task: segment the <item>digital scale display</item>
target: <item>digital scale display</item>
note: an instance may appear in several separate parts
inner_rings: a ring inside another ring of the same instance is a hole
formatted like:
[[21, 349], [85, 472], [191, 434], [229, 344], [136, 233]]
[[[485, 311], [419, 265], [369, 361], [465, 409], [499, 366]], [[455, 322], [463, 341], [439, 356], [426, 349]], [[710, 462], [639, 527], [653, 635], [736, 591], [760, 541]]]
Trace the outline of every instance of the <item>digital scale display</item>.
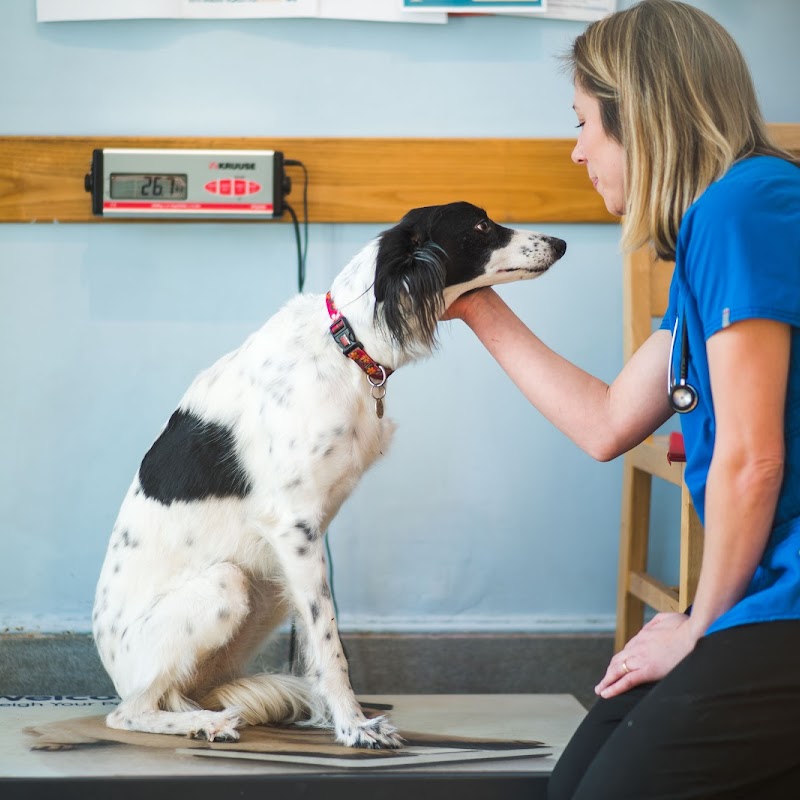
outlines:
[[184, 174], [144, 174], [110, 173], [110, 199], [115, 200], [130, 200], [139, 199], [144, 200], [158, 198], [164, 200], [186, 200], [188, 195], [188, 176]]
[[260, 150], [106, 148], [93, 150], [91, 172], [86, 176], [85, 187], [92, 196], [93, 214], [105, 217], [195, 219], [250, 219], [281, 217], [284, 209], [283, 199], [290, 187], [283, 171], [284, 161], [280, 151]]

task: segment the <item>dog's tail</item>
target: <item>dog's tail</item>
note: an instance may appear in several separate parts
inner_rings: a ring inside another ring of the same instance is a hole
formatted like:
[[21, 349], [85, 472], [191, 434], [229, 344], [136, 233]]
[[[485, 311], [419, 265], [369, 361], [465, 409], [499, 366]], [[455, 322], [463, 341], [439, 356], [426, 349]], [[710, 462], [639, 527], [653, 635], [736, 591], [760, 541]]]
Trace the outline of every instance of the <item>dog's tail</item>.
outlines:
[[200, 705], [210, 710], [235, 709], [244, 723], [251, 725], [274, 723], [289, 723], [318, 716], [319, 710], [309, 682], [304, 678], [283, 674], [261, 673], [240, 678], [213, 689], [202, 699]]

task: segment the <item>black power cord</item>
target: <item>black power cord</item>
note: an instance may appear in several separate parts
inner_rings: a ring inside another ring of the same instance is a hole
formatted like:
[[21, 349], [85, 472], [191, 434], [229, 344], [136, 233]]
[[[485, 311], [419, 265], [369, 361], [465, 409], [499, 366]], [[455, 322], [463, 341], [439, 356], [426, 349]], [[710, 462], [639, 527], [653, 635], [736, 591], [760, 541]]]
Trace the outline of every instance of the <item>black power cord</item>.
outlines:
[[284, 161], [284, 167], [299, 166], [304, 172], [303, 191], [303, 214], [304, 240], [301, 247], [300, 228], [296, 212], [290, 204], [284, 201], [284, 206], [288, 211], [292, 218], [294, 226], [296, 239], [298, 258], [298, 292], [302, 292], [304, 288], [306, 275], [306, 260], [308, 245], [308, 171], [305, 165], [299, 160], [288, 159]]

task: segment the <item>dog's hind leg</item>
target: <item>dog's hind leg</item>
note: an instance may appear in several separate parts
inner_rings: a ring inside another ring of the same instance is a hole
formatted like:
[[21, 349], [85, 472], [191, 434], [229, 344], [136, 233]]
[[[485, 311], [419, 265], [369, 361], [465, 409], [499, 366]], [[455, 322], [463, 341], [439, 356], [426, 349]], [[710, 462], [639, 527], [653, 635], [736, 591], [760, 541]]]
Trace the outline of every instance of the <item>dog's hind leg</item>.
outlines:
[[101, 625], [98, 629], [104, 661], [122, 699], [121, 705], [106, 718], [109, 727], [146, 732], [180, 734], [213, 740], [239, 738], [235, 728], [241, 723], [236, 710], [210, 711], [201, 709], [187, 697], [194, 685], [203, 682], [203, 665], [205, 660], [225, 646], [233, 639], [249, 613], [248, 578], [237, 566], [229, 563], [218, 563], [154, 600], [136, 619], [130, 621], [120, 633], [118, 625], [112, 625], [110, 630]]
[[238, 714], [233, 710], [211, 711], [191, 707], [187, 700], [188, 711], [161, 710], [158, 705], [164, 702], [164, 697], [158, 698], [158, 690], [122, 701], [118, 708], [106, 717], [106, 724], [111, 728], [152, 733], [182, 735], [210, 741], [234, 741], [239, 739], [238, 727], [242, 723]]
[[[365, 717], [351, 687], [348, 666], [339, 635], [327, 573], [323, 536], [319, 530], [303, 522], [299, 522], [279, 533], [275, 545], [285, 576], [287, 590], [299, 616], [306, 672], [313, 684], [315, 693], [326, 706], [337, 738], [343, 745], [367, 748], [398, 747], [402, 744], [394, 726], [384, 717], [369, 719]], [[312, 720], [312, 725], [323, 720]]]
[[318, 703], [307, 678], [281, 673], [261, 673], [241, 677], [230, 670], [230, 663], [246, 664], [269, 636], [286, 617], [289, 611], [281, 584], [270, 581], [254, 581], [251, 585], [251, 613], [238, 632], [235, 640], [204, 664], [205, 687], [197, 686], [195, 696], [199, 698], [201, 707], [214, 710], [235, 709], [244, 723], [249, 725], [289, 723], [319, 715]]

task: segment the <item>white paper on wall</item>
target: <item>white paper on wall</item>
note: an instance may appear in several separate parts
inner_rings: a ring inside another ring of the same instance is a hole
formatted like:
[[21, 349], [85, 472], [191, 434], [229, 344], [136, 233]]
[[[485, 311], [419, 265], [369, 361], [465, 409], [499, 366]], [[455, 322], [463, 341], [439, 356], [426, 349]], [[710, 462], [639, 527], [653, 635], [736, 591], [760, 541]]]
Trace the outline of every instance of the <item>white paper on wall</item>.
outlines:
[[257, 18], [316, 17], [320, 0], [37, 0], [37, 22], [150, 18]]
[[518, 14], [525, 9], [533, 15], [537, 15], [546, 10], [551, 0], [401, 0], [406, 13], [436, 13], [447, 12], [453, 14]]
[[617, 0], [548, 0], [547, 10], [541, 13], [533, 14], [519, 14], [519, 16], [580, 21], [595, 21], [617, 10]]
[[417, 13], [404, 10], [403, 0], [319, 0], [319, 18], [374, 21], [431, 23], [444, 24], [449, 20], [445, 12], [429, 13]]
[[447, 22], [447, 13], [410, 13], [403, 10], [403, 0], [37, 0], [37, 22], [43, 22], [154, 18], [217, 19], [268, 18], [324, 18], [331, 19], [440, 24]]

